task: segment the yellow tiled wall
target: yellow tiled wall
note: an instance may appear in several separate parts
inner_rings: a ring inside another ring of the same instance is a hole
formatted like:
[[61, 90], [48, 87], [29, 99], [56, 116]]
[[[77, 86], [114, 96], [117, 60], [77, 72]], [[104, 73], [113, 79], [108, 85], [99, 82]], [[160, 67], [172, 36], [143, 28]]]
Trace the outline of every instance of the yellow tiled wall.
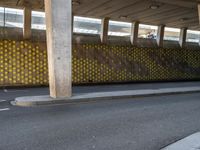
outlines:
[[[73, 45], [73, 62], [73, 83], [81, 84], [84, 83], [99, 83], [116, 82], [139, 81], [170, 80], [195, 79], [200, 79], [200, 50], [170, 49], [140, 48], [129, 46], [116, 46], [97, 44], [83, 44], [79, 45]], [[25, 41], [2, 40], [0, 43], [0, 86], [30, 85], [48, 85], [48, 72], [46, 43], [36, 43]]]
[[48, 83], [48, 77], [47, 58], [47, 52], [45, 47], [41, 46], [41, 44], [37, 45], [38, 44], [22, 41], [16, 41], [2, 40], [4, 41], [0, 41], [0, 84], [1, 86], [14, 85], [43, 85]]

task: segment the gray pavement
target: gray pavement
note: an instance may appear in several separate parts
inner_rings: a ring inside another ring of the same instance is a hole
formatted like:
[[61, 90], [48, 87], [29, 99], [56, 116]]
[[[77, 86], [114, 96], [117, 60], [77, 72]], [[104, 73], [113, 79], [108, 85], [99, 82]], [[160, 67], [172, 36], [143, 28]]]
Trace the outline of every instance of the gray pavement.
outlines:
[[[0, 112], [0, 150], [94, 150], [92, 149], [101, 150], [158, 150], [172, 143], [196, 132], [200, 131], [200, 93], [165, 96], [126, 99], [107, 101], [100, 101], [93, 103], [85, 103], [50, 106], [31, 108], [24, 108], [12, 106], [8, 103], [17, 96], [41, 94], [44, 94], [49, 91], [45, 88], [35, 88], [33, 89], [11, 89], [7, 91], [0, 91], [0, 100], [7, 100], [0, 102], [0, 109], [6, 108], [8, 109]], [[195, 86], [200, 83], [189, 83]], [[155, 84], [151, 86], [155, 88]]]

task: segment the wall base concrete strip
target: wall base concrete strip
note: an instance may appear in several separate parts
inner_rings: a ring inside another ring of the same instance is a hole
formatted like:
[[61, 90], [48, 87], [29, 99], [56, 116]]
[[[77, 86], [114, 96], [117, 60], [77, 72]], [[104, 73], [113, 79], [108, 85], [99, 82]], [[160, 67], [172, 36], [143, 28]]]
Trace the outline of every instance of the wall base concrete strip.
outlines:
[[170, 88], [151, 90], [136, 90], [120, 91], [106, 92], [90, 93], [78, 94], [74, 95], [70, 98], [58, 98], [56, 99], [52, 98], [48, 95], [40, 96], [36, 96], [20, 97], [16, 98], [15, 101], [12, 102], [13, 105], [22, 106], [30, 106], [43, 105], [56, 104], [65, 103], [84, 102], [93, 101], [107, 99], [115, 99], [128, 98], [139, 97], [154, 96], [158, 95], [177, 94], [182, 94], [189, 93], [200, 92], [200, 87], [185, 87], [183, 88]]
[[170, 145], [163, 149], [161, 150], [200, 150], [200, 132], [196, 133], [188, 137], [184, 138], [184, 139], [179, 141], [175, 143]]

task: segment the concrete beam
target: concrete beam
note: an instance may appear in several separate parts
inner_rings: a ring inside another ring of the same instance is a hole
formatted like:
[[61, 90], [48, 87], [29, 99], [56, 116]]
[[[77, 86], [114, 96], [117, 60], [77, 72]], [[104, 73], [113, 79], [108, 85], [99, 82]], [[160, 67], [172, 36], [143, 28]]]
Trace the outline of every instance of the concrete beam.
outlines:
[[31, 8], [27, 7], [25, 7], [24, 10], [24, 22], [23, 33], [23, 37], [26, 41], [27, 40], [31, 38], [31, 23], [32, 19], [31, 21], [32, 16], [32, 12]]
[[71, 51], [72, 47], [72, 4], [71, 0], [45, 0], [46, 23], [47, 27], [47, 42], [48, 54], [49, 76], [49, 80], [50, 96], [54, 98], [62, 98], [67, 97], [65, 98], [71, 97], [72, 93], [72, 75], [71, 75], [72, 57]]
[[101, 35], [100, 36], [102, 44], [103, 43], [107, 43], [108, 39], [108, 35], [109, 23], [110, 18], [107, 17], [102, 19], [101, 30]]
[[163, 47], [164, 34], [165, 30], [165, 25], [161, 25], [159, 26], [158, 27], [157, 37], [156, 41], [157, 39], [157, 44], [159, 47]]
[[182, 28], [180, 32], [179, 43], [179, 44], [181, 48], [185, 47], [186, 43], [187, 29], [188, 28]]
[[132, 23], [131, 32], [130, 40], [132, 45], [137, 45], [138, 39], [139, 26], [139, 22], [137, 21]]

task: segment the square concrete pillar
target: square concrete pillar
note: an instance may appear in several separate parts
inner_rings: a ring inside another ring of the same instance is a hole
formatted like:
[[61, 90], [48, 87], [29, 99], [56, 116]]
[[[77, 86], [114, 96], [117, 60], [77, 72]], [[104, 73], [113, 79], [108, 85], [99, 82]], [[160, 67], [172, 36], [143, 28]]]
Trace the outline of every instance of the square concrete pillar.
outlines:
[[105, 44], [106, 42], [107, 44], [108, 38], [108, 34], [109, 26], [109, 22], [110, 18], [107, 17], [102, 19], [101, 29], [101, 33], [100, 38], [101, 38], [101, 42]]
[[136, 46], [138, 41], [138, 37], [139, 27], [139, 22], [137, 21], [133, 22], [132, 21], [131, 33], [130, 40], [132, 45]]
[[45, 0], [46, 23], [47, 27], [47, 40], [48, 56], [49, 76], [49, 80], [50, 96], [54, 98], [71, 97], [72, 93], [72, 77], [71, 73], [72, 59], [72, 51], [71, 53], [72, 45], [72, 4], [71, 0]]
[[158, 25], [157, 39], [156, 38], [157, 44], [159, 47], [163, 47], [164, 35], [165, 29], [165, 25], [160, 25], [159, 27]]
[[32, 16], [32, 12], [31, 8], [25, 7], [24, 10], [24, 22], [23, 33], [23, 37], [26, 41], [27, 40], [31, 38], [31, 24], [32, 18], [31, 20]]
[[186, 43], [187, 32], [187, 28], [182, 28], [180, 32], [179, 43], [180, 47], [183, 48], [185, 47]]
[[200, 23], [200, 0], [196, 1], [198, 2], [198, 11], [199, 21], [199, 25]]

